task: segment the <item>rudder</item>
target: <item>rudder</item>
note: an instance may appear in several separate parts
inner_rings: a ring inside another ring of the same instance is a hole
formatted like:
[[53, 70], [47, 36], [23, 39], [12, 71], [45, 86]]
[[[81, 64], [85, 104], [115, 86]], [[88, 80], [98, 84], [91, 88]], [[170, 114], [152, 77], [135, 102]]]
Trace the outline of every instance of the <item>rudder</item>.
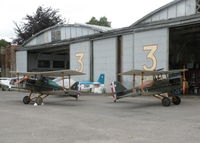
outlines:
[[119, 96], [123, 94], [123, 92], [127, 90], [127, 88], [123, 86], [120, 82], [114, 81], [115, 82], [111, 82], [111, 90], [113, 94], [113, 98], [117, 99], [117, 96]]
[[105, 80], [105, 74], [100, 74], [100, 75], [97, 81], [98, 82], [102, 84], [104, 84]]

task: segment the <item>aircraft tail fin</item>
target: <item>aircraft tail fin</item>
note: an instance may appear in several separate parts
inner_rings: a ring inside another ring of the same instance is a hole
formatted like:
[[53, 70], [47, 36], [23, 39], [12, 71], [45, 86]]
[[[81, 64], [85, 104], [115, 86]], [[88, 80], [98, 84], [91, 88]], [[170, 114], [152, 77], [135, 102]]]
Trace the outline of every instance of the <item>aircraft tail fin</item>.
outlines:
[[117, 97], [123, 95], [124, 91], [128, 90], [127, 89], [127, 88], [123, 86], [120, 82], [116, 81], [112, 82], [111, 83], [111, 90], [113, 94], [113, 98], [117, 99]]
[[97, 81], [98, 82], [102, 84], [104, 84], [105, 80], [105, 74], [100, 74], [100, 75]]
[[75, 82], [70, 88], [73, 90], [77, 90], [78, 92], [79, 88], [79, 82]]

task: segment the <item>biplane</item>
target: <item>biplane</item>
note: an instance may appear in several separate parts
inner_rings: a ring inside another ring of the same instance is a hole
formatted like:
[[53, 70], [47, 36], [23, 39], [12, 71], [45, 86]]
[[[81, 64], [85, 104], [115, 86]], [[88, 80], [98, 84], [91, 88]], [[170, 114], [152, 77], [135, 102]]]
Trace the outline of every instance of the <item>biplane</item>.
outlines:
[[[121, 75], [132, 75], [133, 77], [133, 87], [132, 89], [128, 89], [121, 84], [120, 82], [116, 81], [111, 83], [111, 88], [115, 102], [119, 99], [126, 97], [132, 97], [144, 95], [151, 95], [161, 100], [163, 106], [170, 106], [172, 101], [175, 105], [179, 105], [181, 103], [181, 99], [177, 94], [176, 96], [176, 91], [179, 90], [179, 92], [182, 88], [182, 81], [183, 81], [185, 77], [184, 76], [186, 69], [181, 69], [183, 70], [160, 71], [153, 71], [137, 70], [133, 70], [126, 72], [118, 74]], [[136, 76], [140, 76], [141, 78], [141, 85], [140, 85], [136, 87], [135, 84], [135, 80]], [[151, 79], [153, 80], [148, 80], [144, 81], [144, 76], [149, 76], [153, 77]]]
[[[37, 105], [41, 105], [43, 102], [44, 98], [48, 97], [50, 95], [64, 95], [76, 98], [77, 100], [81, 92], [78, 91], [78, 87], [77, 83], [71, 84], [70, 80], [71, 78], [71, 76], [84, 75], [86, 75], [84, 73], [72, 70], [59, 70], [57, 71], [37, 72], [12, 72], [10, 73], [15, 73], [17, 76], [22, 75], [25, 77], [23, 78], [17, 82], [19, 88], [23, 88], [31, 92], [30, 93], [29, 95], [24, 97], [23, 99], [23, 103], [25, 104], [29, 104], [31, 101], [35, 100], [35, 102]], [[54, 77], [54, 76], [63, 78], [62, 79], [62, 86], [55, 82], [52, 77]], [[64, 80], [66, 75], [67, 76], [68, 76], [68, 85], [66, 88], [66, 83]], [[32, 94], [35, 93], [34, 95]]]

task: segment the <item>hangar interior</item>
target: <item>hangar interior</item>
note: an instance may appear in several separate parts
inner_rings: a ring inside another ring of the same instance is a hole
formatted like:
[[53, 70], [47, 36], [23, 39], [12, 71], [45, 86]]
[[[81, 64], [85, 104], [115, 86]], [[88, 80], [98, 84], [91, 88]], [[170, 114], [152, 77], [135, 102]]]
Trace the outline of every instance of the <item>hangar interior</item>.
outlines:
[[70, 67], [70, 56], [69, 46], [63, 46], [65, 47], [53, 48], [41, 50], [36, 50], [28, 51], [28, 70], [29, 72], [40, 71], [56, 70], [69, 69]]
[[194, 24], [190, 25], [182, 26], [178, 27], [170, 28], [169, 33], [169, 69], [180, 69], [185, 68], [189, 70], [186, 74], [186, 80], [188, 83], [189, 88], [188, 92], [192, 94], [200, 92], [199, 87], [200, 89], [200, 48], [200, 24]]

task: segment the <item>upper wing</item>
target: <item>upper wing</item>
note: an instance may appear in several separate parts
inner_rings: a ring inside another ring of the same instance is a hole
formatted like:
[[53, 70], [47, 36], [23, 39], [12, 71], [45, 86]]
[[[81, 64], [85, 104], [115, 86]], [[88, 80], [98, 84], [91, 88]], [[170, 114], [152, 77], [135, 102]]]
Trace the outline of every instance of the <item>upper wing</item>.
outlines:
[[187, 69], [178, 69], [180, 70], [176, 70], [164, 71], [153, 71], [139, 70], [133, 70], [121, 73], [118, 75], [135, 75], [138, 76], [136, 75], [142, 76], [140, 75], [146, 76], [150, 76], [159, 75], [166, 74], [164, 75], [169, 74], [179, 73], [187, 71]]
[[39, 72], [21, 72], [11, 71], [11, 73], [19, 75], [30, 76], [40, 75], [45, 76], [72, 76], [81, 75], [85, 75], [85, 73], [80, 72], [73, 70], [56, 70], [58, 71], [53, 71]]

